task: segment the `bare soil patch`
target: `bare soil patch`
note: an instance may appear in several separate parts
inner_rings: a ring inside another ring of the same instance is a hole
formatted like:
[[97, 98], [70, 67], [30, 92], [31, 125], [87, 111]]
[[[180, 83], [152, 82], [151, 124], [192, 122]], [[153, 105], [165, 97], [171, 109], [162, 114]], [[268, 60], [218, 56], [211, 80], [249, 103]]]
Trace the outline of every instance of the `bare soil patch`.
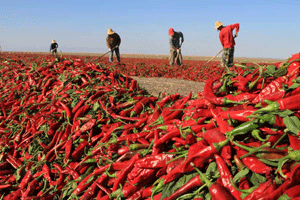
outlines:
[[133, 76], [132, 78], [136, 80], [137, 80], [139, 87], [140, 87], [148, 91], [148, 93], [152, 95], [158, 97], [160, 93], [161, 94], [165, 92], [167, 93], [165, 94], [173, 94], [178, 93], [183, 96], [184, 96], [188, 95], [191, 91], [194, 94], [198, 94], [196, 93], [202, 92], [205, 84], [204, 82], [198, 82], [186, 80], [169, 78], [155, 77], [148, 78], [142, 77]]

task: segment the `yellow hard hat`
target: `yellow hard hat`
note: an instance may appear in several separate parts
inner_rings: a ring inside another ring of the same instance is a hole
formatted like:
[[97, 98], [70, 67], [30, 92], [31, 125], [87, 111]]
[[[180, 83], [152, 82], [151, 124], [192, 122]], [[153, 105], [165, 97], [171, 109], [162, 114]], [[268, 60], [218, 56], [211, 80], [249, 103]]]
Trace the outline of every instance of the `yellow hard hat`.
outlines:
[[213, 29], [218, 29], [219, 27], [223, 25], [224, 24], [219, 21], [218, 20], [215, 24], [215, 28]]

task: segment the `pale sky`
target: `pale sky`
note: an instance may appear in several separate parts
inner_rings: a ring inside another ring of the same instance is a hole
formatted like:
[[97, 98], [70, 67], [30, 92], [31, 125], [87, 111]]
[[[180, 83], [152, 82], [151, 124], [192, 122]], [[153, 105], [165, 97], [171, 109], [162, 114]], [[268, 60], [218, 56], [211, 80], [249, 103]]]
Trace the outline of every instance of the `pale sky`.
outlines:
[[120, 53], [133, 54], [162, 54], [167, 55], [169, 51], [169, 43], [168, 30], [171, 26], [176, 31], [182, 31], [185, 40], [182, 47], [182, 56], [215, 56], [222, 48], [218, 35], [218, 31], [214, 29], [214, 23], [219, 20], [226, 25], [240, 22], [240, 30], [239, 35], [236, 39], [235, 56], [240, 57], [271, 58], [285, 58], [299, 52], [300, 36], [300, 16], [299, 12], [300, 0], [254, 0], [250, 1], [232, 0], [223, 1], [213, 0], [119, 0], [112, 1], [92, 0], [50, 0], [14, 0], [6, 1], [2, 0], [0, 7], [0, 45], [3, 51], [40, 51], [45, 52], [49, 51], [51, 40], [55, 39], [59, 46], [59, 51], [66, 52], [89, 52], [102, 54], [108, 51], [105, 41], [107, 29], [111, 28], [121, 36], [122, 42], [120, 48]]

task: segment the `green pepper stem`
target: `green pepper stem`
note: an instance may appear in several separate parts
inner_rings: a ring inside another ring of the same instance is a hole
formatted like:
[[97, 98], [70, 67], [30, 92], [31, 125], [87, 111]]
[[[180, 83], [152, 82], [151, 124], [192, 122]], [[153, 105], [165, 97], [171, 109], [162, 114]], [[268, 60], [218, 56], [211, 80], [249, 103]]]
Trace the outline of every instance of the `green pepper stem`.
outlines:
[[240, 157], [240, 159], [244, 158], [255, 153], [260, 151], [261, 149], [266, 147], [270, 147], [271, 144], [268, 142], [264, 144], [263, 143], [260, 147], [254, 148], [248, 147], [244, 145], [237, 143], [239, 142], [232, 141], [235, 145], [243, 149], [248, 151], [248, 153]]
[[233, 179], [230, 179], [230, 181], [233, 186], [236, 190], [240, 192], [249, 194], [259, 186], [255, 186], [248, 189], [241, 189], [237, 187], [233, 181]]
[[251, 131], [258, 128], [263, 124], [261, 120], [257, 119], [253, 119], [255, 120], [245, 122], [241, 124], [233, 129], [225, 133], [226, 136], [231, 140], [237, 135], [245, 134], [246, 132]]
[[266, 164], [274, 167], [278, 167], [278, 163], [276, 162], [271, 161], [267, 159], [258, 159], [261, 161]]
[[275, 101], [271, 103], [267, 106], [265, 107], [263, 107], [253, 112], [252, 115], [256, 114], [257, 113], [264, 113], [277, 111], [279, 109], [279, 105], [278, 102]]
[[227, 143], [231, 140], [227, 139], [225, 140], [217, 143], [213, 143], [213, 145], [216, 149], [218, 153], [226, 144], [227, 146]]
[[277, 144], [281, 142], [281, 141], [287, 134], [288, 133], [284, 133], [274, 144], [272, 147], [272, 148], [276, 147]]
[[268, 139], [272, 136], [270, 135], [269, 135], [264, 139], [259, 135], [260, 131], [256, 129], [251, 132], [252, 136], [262, 142], [264, 142], [268, 141]]
[[205, 174], [204, 174], [196, 167], [195, 166], [193, 162], [191, 162], [190, 165], [193, 166], [197, 173], [199, 173], [200, 180], [208, 187], [210, 187], [212, 184], [212, 182], [207, 178]]
[[288, 158], [284, 157], [283, 158], [279, 160], [278, 167], [276, 171], [277, 172], [284, 178], [286, 178], [286, 175], [283, 174], [282, 168], [284, 164], [284, 163], [288, 161]]
[[162, 179], [157, 179], [159, 180], [155, 181], [153, 185], [157, 185], [156, 186], [153, 190], [151, 196], [151, 200], [153, 200], [154, 195], [158, 192], [162, 191], [162, 190], [164, 186], [164, 180]]

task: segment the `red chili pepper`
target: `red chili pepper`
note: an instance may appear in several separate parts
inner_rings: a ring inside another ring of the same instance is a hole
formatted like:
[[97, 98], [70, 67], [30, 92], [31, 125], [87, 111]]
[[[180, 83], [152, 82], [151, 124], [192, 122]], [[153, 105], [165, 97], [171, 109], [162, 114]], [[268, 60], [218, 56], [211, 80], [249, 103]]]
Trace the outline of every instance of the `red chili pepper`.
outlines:
[[19, 168], [22, 164], [22, 162], [17, 158], [13, 157], [13, 156], [8, 154], [6, 160], [7, 162], [11, 164], [11, 166], [15, 168], [15, 169], [19, 169]]
[[21, 198], [24, 198], [32, 195], [33, 193], [37, 188], [38, 182], [39, 184], [39, 179], [33, 179], [28, 185], [28, 186], [25, 192], [23, 193]]
[[142, 186], [152, 183], [153, 179], [154, 180], [156, 172], [157, 172], [157, 169], [143, 169], [140, 174], [131, 181], [129, 182], [133, 185], [142, 185]]
[[136, 103], [134, 107], [132, 109], [130, 113], [130, 117], [132, 117], [140, 114], [145, 106], [150, 103], [155, 101], [158, 98], [154, 97], [153, 98], [151, 97], [144, 97], [144, 98], [140, 100], [140, 101]]
[[118, 149], [118, 154], [121, 155], [122, 155], [128, 152], [133, 150], [144, 149], [149, 147], [149, 144], [143, 144], [135, 143], [137, 144], [132, 144], [128, 146], [121, 148]]
[[200, 178], [199, 175], [197, 175], [191, 179], [185, 184], [178, 189], [168, 197], [164, 200], [174, 200], [178, 198], [180, 196], [184, 194], [189, 192], [190, 191], [195, 188], [203, 185], [203, 183]]
[[214, 128], [216, 128], [216, 126], [214, 122], [212, 120], [210, 123], [206, 124], [202, 124], [196, 125], [191, 127], [191, 129], [198, 137], [202, 137], [203, 136], [202, 131], [204, 130], [208, 130]]
[[215, 95], [212, 88], [213, 86], [214, 81], [212, 79], [208, 79], [206, 82], [206, 83], [203, 90], [203, 94], [204, 98], [210, 102], [211, 103], [217, 105], [225, 105], [234, 103], [238, 103], [238, 102], [230, 100], [224, 97], [219, 97], [215, 96]]
[[300, 108], [300, 104], [297, 102], [299, 102], [300, 94], [295, 94], [297, 95], [287, 97], [273, 102], [270, 102], [268, 106], [261, 108], [254, 112], [255, 113], [272, 112], [270, 111], [284, 110], [288, 109], [293, 111], [294, 110], [299, 110]]
[[152, 197], [145, 199], [146, 200], [160, 200], [161, 199], [161, 195], [163, 194], [160, 193]]
[[195, 168], [196, 170], [199, 174], [201, 181], [201, 182], [205, 183], [205, 184], [209, 189], [209, 191], [211, 195], [212, 200], [230, 200], [235, 199], [235, 197], [229, 193], [227, 189], [223, 186], [218, 183], [217, 182], [213, 183], [207, 178], [205, 174], [202, 173], [199, 169]]
[[297, 79], [297, 78], [299, 75], [299, 68], [300, 66], [299, 57], [300, 59], [299, 54], [296, 54], [292, 56], [288, 62], [289, 62], [288, 67], [288, 73], [287, 71], [288, 79], [288, 85], [289, 87], [293, 84], [293, 80]]
[[241, 199], [241, 192], [237, 191], [231, 183], [231, 179], [233, 179], [233, 177], [226, 164], [224, 160], [219, 155], [215, 154], [215, 158], [219, 171], [223, 186], [229, 190], [231, 194], [232, 195], [236, 198], [234, 199]]
[[300, 175], [300, 165], [298, 164], [297, 164], [293, 166], [291, 170], [290, 176], [285, 180], [283, 184], [282, 184], [273, 191], [271, 192], [265, 193], [265, 195], [261, 195], [261, 198], [264, 200], [269, 200], [278, 199], [285, 191], [293, 186], [298, 185], [300, 182], [298, 178]]
[[269, 194], [267, 193], [272, 193], [276, 189], [276, 185], [272, 182], [274, 181], [270, 179], [269, 178], [266, 182], [260, 183], [258, 187], [252, 191], [249, 195], [248, 195], [242, 200], [255, 200], [259, 198], [257, 197], [264, 197], [262, 196]]
[[115, 191], [110, 194], [109, 195], [109, 199], [116, 199], [117, 197], [121, 197], [127, 199], [132, 195], [141, 189], [141, 187], [137, 185], [127, 184], [126, 184], [123, 189], [119, 188], [119, 189]]
[[225, 98], [232, 101], [237, 102], [250, 102], [257, 97], [257, 94], [245, 92], [241, 93], [236, 95], [230, 94], [223, 97]]
[[[269, 84], [261, 90], [261, 91], [257, 96], [257, 97], [251, 102], [255, 104], [261, 101], [266, 100], [270, 100], [274, 101], [279, 99], [283, 97], [285, 93], [285, 91], [280, 89], [284, 88], [283, 87], [283, 85], [287, 83], [287, 77], [283, 76], [280, 77], [274, 80]], [[278, 93], [276, 92], [281, 91], [283, 92]], [[273, 95], [276, 94], [276, 97]]]
[[82, 155], [84, 151], [84, 148], [88, 145], [88, 141], [87, 140], [83, 140], [72, 153], [71, 156], [72, 160], [74, 161], [78, 161], [78, 160]]
[[76, 104], [76, 105], [72, 110], [72, 114], [75, 115], [76, 111], [85, 103], [85, 99], [84, 99], [80, 101]]
[[84, 105], [80, 107], [76, 110], [75, 111], [74, 113], [72, 112], [74, 115], [73, 121], [82, 116], [83, 116], [84, 113], [87, 112], [88, 108], [89, 110], [89, 105]]
[[300, 141], [297, 136], [291, 135], [289, 133], [288, 137], [289, 137], [290, 146], [291, 146], [293, 150], [300, 150]]
[[250, 119], [248, 118], [246, 118], [258, 109], [246, 109], [244, 110], [233, 110], [220, 112], [218, 113], [221, 118], [226, 119], [230, 119], [228, 118], [235, 120], [239, 120], [237, 121], [243, 122], [250, 121]]
[[163, 98], [158, 102], [157, 101], [157, 105], [161, 108], [163, 108], [167, 103], [171, 101], [172, 102], [174, 102], [180, 98], [182, 96], [178, 93], [174, 94], [171, 95], [167, 96], [166, 96]]
[[117, 102], [116, 105], [115, 109], [118, 110], [122, 110], [134, 105], [137, 105], [135, 104], [139, 101], [137, 100], [129, 100], [125, 102]]
[[159, 149], [159, 145], [160, 146], [165, 143], [169, 141], [174, 137], [176, 137], [180, 136], [181, 133], [179, 129], [172, 131], [167, 133], [160, 138], [156, 140], [155, 141], [153, 145], [153, 147]]
[[142, 188], [136, 192], [131, 196], [128, 198], [126, 199], [131, 200], [141, 200], [144, 198], [142, 197], [143, 191], [145, 189]]
[[142, 168], [140, 168], [136, 166], [134, 166], [132, 170], [130, 172], [127, 177], [127, 181], [128, 180], [131, 185], [132, 183], [130, 182], [134, 179], [139, 176], [144, 169]]
[[70, 140], [67, 140], [65, 147], [65, 157], [64, 162], [67, 163], [71, 156], [71, 153], [73, 142], [72, 138], [68, 139]]
[[192, 171], [194, 168], [189, 163], [193, 162], [195, 166], [199, 168], [203, 167], [205, 163], [223, 148], [229, 141], [230, 140], [226, 140], [218, 143], [213, 143], [213, 144], [200, 149], [196, 153], [192, 154], [188, 153], [188, 158], [180, 165], [176, 166], [165, 178], [164, 183], [168, 183], [174, 180], [180, 176], [184, 173]]
[[99, 174], [100, 176], [100, 170], [101, 170], [101, 174], [106, 168], [107, 170], [108, 166], [104, 168], [96, 170], [94, 170], [94, 166], [90, 166], [87, 171], [75, 180], [78, 182], [79, 182], [77, 186], [73, 191], [72, 194], [74, 195], [78, 195], [83, 192], [86, 188], [90, 186], [90, 185]]
[[240, 90], [244, 92], [249, 91], [249, 87], [248, 86], [249, 80], [241, 75], [237, 75], [237, 76], [231, 79], [231, 82], [233, 87], [237, 87], [239, 91]]
[[72, 114], [68, 106], [67, 106], [63, 103], [60, 101], [57, 102], [62, 106], [62, 107], [65, 111], [68, 118], [71, 119], [72, 115]]
[[171, 107], [168, 107], [164, 109], [159, 117], [156, 121], [151, 124], [151, 126], [153, 126], [165, 123], [166, 122], [173, 119], [179, 119], [181, 116], [183, 112], [182, 109], [185, 108], [185, 105], [188, 100], [192, 97], [192, 91], [190, 94], [180, 100], [176, 101]]
[[[250, 157], [250, 156], [242, 159], [243, 163], [252, 171], [259, 174], [270, 174], [272, 170], [272, 168], [262, 162], [257, 158], [255, 157]], [[238, 157], [240, 157], [246, 154], [248, 152], [235, 146], [236, 152]]]
[[96, 124], [96, 119], [91, 119], [87, 122], [82, 126], [81, 126], [79, 131], [82, 133], [83, 133], [92, 129]]
[[[221, 132], [220, 132], [219, 128], [213, 128], [215, 129], [210, 129], [206, 131], [203, 135], [204, 140], [206, 140], [209, 145], [213, 145], [211, 144], [216, 143], [224, 141], [227, 139], [223, 133]], [[224, 160], [228, 163], [230, 163], [231, 153], [231, 147], [230, 145], [226, 145], [222, 148], [221, 153], [221, 155]]]
[[81, 197], [82, 199], [86, 200], [91, 199], [95, 196], [96, 196], [97, 189], [98, 187], [97, 183], [100, 184], [105, 184], [107, 182], [108, 176], [105, 174], [102, 175], [93, 182], [92, 184], [85, 192]]
[[286, 190], [283, 195], [280, 196], [280, 198], [285, 199], [294, 199], [296, 197], [300, 197], [300, 185], [295, 185], [297, 186], [294, 186]]
[[10, 164], [8, 163], [10, 162], [5, 161], [1, 163], [0, 164], [0, 170], [3, 170], [7, 168], [7, 166], [8, 168]]
[[62, 141], [62, 142], [58, 144], [54, 147], [48, 152], [46, 154], [45, 159], [46, 161], [50, 161], [50, 158], [54, 155], [55, 151], [65, 145], [66, 141]]
[[225, 120], [222, 118], [221, 117], [218, 113], [217, 110], [215, 110], [211, 108], [212, 109], [210, 109], [213, 115], [214, 120], [215, 119], [220, 131], [224, 134], [229, 131], [233, 129], [233, 127], [229, 126], [227, 121], [225, 118]]
[[22, 179], [19, 185], [20, 190], [21, 189], [24, 189], [28, 184], [29, 182], [32, 178], [32, 174], [31, 170], [27, 170], [27, 171], [25, 175]]
[[134, 163], [140, 158], [140, 154], [137, 153], [136, 155], [131, 158], [129, 163], [128, 164], [121, 172], [117, 177], [117, 178], [114, 183], [113, 186], [112, 190], [113, 192], [117, 190], [119, 186], [119, 184], [125, 183], [124, 182], [126, 179], [126, 177], [130, 171], [131, 171], [134, 166]]

